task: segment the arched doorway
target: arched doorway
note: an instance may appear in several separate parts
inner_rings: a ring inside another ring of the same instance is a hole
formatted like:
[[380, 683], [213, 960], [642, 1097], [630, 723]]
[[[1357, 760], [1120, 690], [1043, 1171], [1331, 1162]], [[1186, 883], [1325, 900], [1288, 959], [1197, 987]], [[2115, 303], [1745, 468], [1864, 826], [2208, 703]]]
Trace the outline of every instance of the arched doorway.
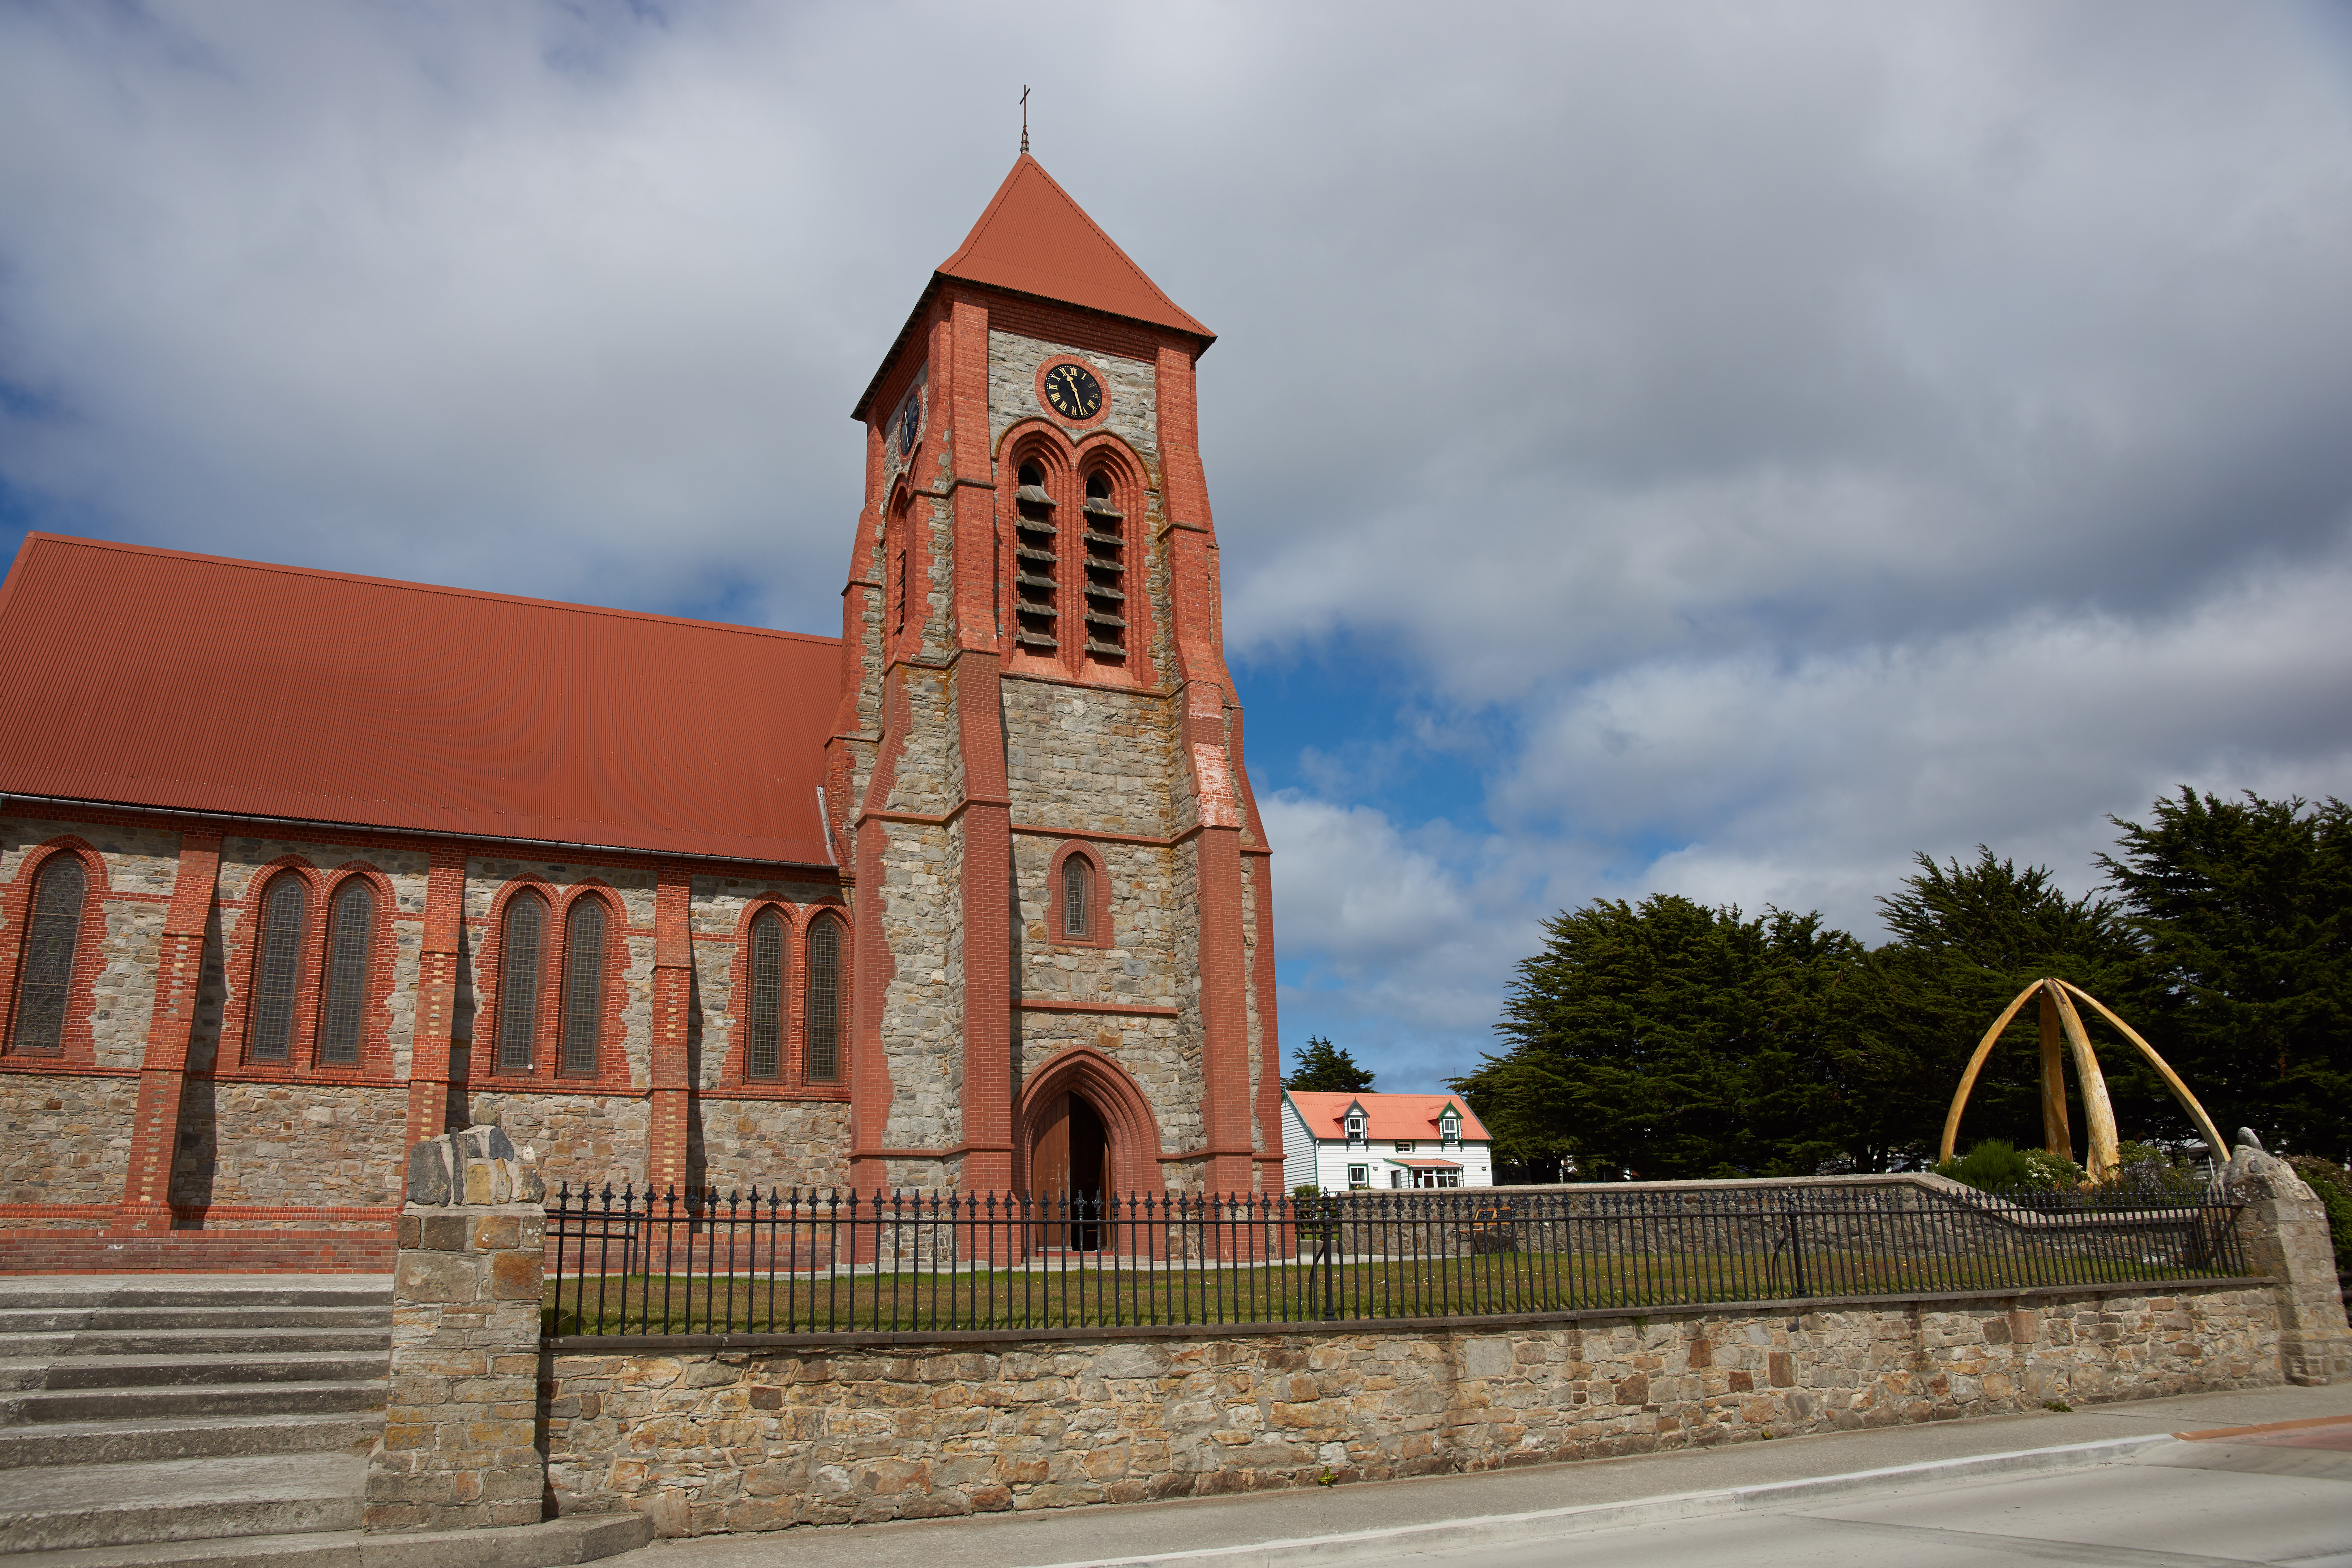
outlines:
[[1056, 1093], [1045, 1102], [1036, 1123], [1031, 1158], [1031, 1192], [1048, 1218], [1039, 1239], [1044, 1246], [1089, 1251], [1102, 1248], [1102, 1217], [1112, 1166], [1108, 1128], [1099, 1110], [1082, 1093], [1071, 1091]]

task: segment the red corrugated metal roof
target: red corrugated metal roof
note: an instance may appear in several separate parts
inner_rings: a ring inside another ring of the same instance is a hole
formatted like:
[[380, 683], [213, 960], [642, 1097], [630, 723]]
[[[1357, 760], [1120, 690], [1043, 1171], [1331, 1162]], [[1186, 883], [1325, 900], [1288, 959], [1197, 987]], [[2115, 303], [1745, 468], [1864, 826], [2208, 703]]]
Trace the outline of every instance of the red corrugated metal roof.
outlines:
[[1205, 326], [1176, 306], [1029, 154], [1023, 152], [960, 248], [936, 269], [940, 275], [1061, 301], [1205, 338], [1214, 337]]
[[36, 534], [28, 537], [0, 593], [0, 792], [814, 865], [830, 863], [816, 794], [842, 671], [837, 640]]
[[1434, 1140], [1438, 1138], [1437, 1121], [1444, 1109], [1451, 1104], [1461, 1113], [1461, 1135], [1465, 1140], [1489, 1141], [1491, 1136], [1463, 1100], [1446, 1095], [1367, 1092], [1359, 1094], [1286, 1091], [1316, 1137], [1336, 1139], [1345, 1137], [1344, 1117], [1349, 1105], [1360, 1103], [1367, 1115], [1367, 1137], [1371, 1140]]
[[1418, 1169], [1463, 1169], [1459, 1162], [1400, 1156], [1388, 1158], [1384, 1163]]

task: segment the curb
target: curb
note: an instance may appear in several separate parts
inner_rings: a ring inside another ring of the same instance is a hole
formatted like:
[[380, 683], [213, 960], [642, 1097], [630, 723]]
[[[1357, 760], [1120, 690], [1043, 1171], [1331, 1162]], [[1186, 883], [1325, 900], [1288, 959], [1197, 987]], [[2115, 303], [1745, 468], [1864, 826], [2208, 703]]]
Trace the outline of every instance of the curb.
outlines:
[[2, 1554], [12, 1568], [443, 1568], [461, 1563], [467, 1568], [552, 1568], [614, 1556], [651, 1543], [655, 1534], [651, 1521], [640, 1513], [549, 1521], [535, 1525], [379, 1534], [347, 1531], [138, 1543]]
[[1051, 1568], [1297, 1568], [1311, 1564], [1341, 1564], [1415, 1551], [1424, 1541], [1451, 1553], [1475, 1548], [1513, 1546], [1570, 1534], [1654, 1522], [1676, 1521], [1865, 1495], [1919, 1480], [1939, 1483], [2078, 1469], [2128, 1460], [2147, 1449], [2177, 1441], [2171, 1434], [2145, 1434], [2058, 1447], [1974, 1456], [1789, 1481], [1465, 1520], [1449, 1520], [1375, 1531], [1273, 1541], [1243, 1545], [1045, 1565]]

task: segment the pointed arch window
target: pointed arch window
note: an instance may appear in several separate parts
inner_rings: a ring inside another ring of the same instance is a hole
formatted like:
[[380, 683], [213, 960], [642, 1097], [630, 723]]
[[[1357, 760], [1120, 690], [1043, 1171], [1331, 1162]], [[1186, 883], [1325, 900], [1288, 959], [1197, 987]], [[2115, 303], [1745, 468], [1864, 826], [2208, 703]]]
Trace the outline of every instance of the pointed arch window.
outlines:
[[334, 1065], [354, 1065], [360, 1061], [368, 962], [373, 923], [374, 895], [365, 880], [353, 876], [336, 895], [331, 908], [319, 1045], [319, 1061]]
[[747, 1078], [772, 1081], [781, 1075], [785, 958], [784, 922], [772, 908], [756, 916], [751, 925], [749, 967], [750, 1010], [745, 1068]]
[[1065, 859], [1062, 867], [1062, 898], [1063, 935], [1069, 940], [1085, 941], [1092, 936], [1091, 916], [1094, 894], [1094, 866], [1084, 854], [1073, 853]]
[[502, 1072], [527, 1072], [531, 1067], [542, 972], [547, 905], [537, 894], [525, 893], [512, 898], [506, 908], [501, 931], [499, 975], [498, 1070]]
[[830, 1083], [839, 1080], [843, 976], [841, 924], [830, 916], [820, 916], [810, 926], [804, 984], [805, 1070], [808, 1082]]
[[248, 1055], [255, 1061], [285, 1062], [290, 1061], [299, 989], [302, 937], [308, 915], [308, 888], [299, 875], [289, 873], [274, 879], [264, 894], [254, 986], [254, 1008]]
[[593, 897], [583, 897], [576, 901], [567, 917], [564, 956], [562, 1067], [566, 1073], [591, 1074], [596, 1071], [602, 1019], [602, 987], [604, 956], [606, 914], [602, 901]]
[[1126, 564], [1123, 515], [1114, 500], [1109, 476], [1100, 469], [1088, 476], [1082, 508], [1085, 525], [1084, 648], [1088, 662], [1123, 665], [1128, 651], [1125, 581]]
[[56, 853], [42, 866], [35, 885], [20, 969], [16, 1022], [9, 1048], [15, 1052], [50, 1054], [61, 1052], [80, 925], [87, 902], [88, 873], [74, 853]]
[[1055, 499], [1045, 487], [1041, 465], [1025, 461], [1017, 468], [1013, 576], [1016, 591], [1015, 646], [1031, 653], [1051, 656], [1059, 649], [1060, 585]]

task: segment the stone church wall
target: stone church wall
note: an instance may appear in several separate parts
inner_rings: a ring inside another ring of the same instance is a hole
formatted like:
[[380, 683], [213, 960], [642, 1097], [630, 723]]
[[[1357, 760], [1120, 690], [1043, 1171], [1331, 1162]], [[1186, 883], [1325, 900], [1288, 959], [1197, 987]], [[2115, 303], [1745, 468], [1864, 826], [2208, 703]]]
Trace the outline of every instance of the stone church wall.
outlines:
[[191, 1081], [184, 1093], [169, 1200], [179, 1206], [375, 1207], [397, 1202], [401, 1162], [404, 1156], [405, 1086], [257, 1082], [211, 1078]]
[[1065, 344], [1010, 331], [992, 330], [989, 334], [990, 444], [993, 448], [1015, 422], [1038, 415], [1035, 379], [1038, 369], [1046, 360], [1064, 354], [1077, 355], [1103, 371], [1108, 382], [1104, 391], [1112, 407], [1104, 425], [1142, 455], [1159, 452], [1156, 371], [1151, 360], [1109, 353], [1099, 347]]
[[696, 1102], [700, 1123], [701, 1181], [724, 1192], [747, 1190], [756, 1185], [763, 1193], [775, 1186], [831, 1189], [845, 1183], [849, 1134], [849, 1106], [845, 1102], [734, 1098], [710, 1094]]
[[0, 1078], [0, 1205], [109, 1205], [121, 1200], [129, 1166], [131, 1126], [140, 1087], [136, 1076], [89, 1076], [11, 1073]]
[[1175, 779], [1184, 769], [1177, 752], [1175, 699], [1160, 695], [1098, 687], [1076, 687], [1008, 675], [1002, 684], [1006, 744], [1006, 767], [1013, 822], [1155, 837], [1171, 834], [1179, 820], [1171, 810]]

